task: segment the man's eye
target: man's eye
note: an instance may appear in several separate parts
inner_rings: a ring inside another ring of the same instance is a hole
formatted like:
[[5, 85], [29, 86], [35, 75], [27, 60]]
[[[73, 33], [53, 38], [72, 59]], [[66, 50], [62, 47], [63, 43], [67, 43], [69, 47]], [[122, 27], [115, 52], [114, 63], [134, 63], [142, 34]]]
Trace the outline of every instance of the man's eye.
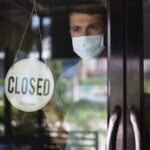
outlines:
[[98, 30], [98, 26], [92, 26], [90, 27], [94, 30]]
[[79, 28], [74, 28], [73, 27], [72, 32], [80, 32], [82, 30]]

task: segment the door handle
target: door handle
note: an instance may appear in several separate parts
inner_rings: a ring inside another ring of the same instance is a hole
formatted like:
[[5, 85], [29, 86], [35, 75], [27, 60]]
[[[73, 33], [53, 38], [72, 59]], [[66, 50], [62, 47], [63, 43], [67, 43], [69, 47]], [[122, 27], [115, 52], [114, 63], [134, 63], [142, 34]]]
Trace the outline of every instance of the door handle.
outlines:
[[129, 106], [130, 114], [130, 120], [132, 124], [134, 134], [135, 142], [135, 146], [136, 150], [141, 150], [141, 139], [140, 130], [139, 123], [138, 114], [137, 110], [135, 106], [131, 106], [130, 108]]
[[107, 133], [106, 146], [105, 150], [111, 150], [112, 148], [112, 143], [114, 142], [112, 142], [116, 135], [117, 131], [116, 130], [118, 126], [117, 127], [117, 123], [120, 117], [120, 113], [121, 111], [120, 106], [117, 105], [117, 107], [116, 105], [110, 117], [108, 130]]

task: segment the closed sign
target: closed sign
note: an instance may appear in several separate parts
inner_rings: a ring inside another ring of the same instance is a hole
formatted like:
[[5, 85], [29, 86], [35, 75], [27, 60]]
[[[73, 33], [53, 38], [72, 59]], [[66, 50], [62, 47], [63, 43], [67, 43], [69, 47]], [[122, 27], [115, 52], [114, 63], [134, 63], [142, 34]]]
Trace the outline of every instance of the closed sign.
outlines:
[[50, 100], [53, 94], [54, 90], [54, 81], [53, 76], [50, 70], [47, 65], [46, 66], [43, 62], [33, 59], [23, 59], [23, 60], [16, 62], [10, 69], [7, 74], [5, 78], [5, 82], [4, 86], [6, 95], [11, 104], [15, 107], [23, 111], [25, 111], [29, 112], [38, 110], [45, 106]]

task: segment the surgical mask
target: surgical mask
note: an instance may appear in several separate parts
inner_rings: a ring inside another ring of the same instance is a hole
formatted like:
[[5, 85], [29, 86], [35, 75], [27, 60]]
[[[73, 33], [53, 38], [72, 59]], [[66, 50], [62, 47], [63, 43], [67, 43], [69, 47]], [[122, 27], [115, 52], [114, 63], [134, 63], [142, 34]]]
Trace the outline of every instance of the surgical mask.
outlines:
[[74, 52], [83, 59], [87, 60], [93, 58], [94, 58], [100, 55], [100, 53], [102, 53], [105, 48], [104, 45], [104, 36], [102, 35], [92, 35], [90, 36], [84, 36], [76, 37], [72, 37], [72, 43]]

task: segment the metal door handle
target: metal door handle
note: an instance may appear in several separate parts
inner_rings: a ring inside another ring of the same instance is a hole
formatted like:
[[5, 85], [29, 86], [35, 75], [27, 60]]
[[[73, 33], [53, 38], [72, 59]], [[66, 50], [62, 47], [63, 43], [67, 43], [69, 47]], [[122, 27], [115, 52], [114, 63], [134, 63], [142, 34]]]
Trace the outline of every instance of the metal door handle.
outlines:
[[107, 133], [106, 148], [106, 150], [111, 150], [112, 148], [112, 142], [115, 137], [116, 133], [115, 130], [117, 126], [117, 124], [120, 114], [121, 111], [120, 106], [117, 105], [117, 107], [116, 105], [113, 111], [109, 121], [109, 125]]
[[130, 108], [129, 106], [130, 112], [130, 121], [131, 121], [134, 133], [135, 142], [135, 146], [136, 150], [141, 150], [141, 138], [140, 131], [139, 122], [137, 114], [138, 114], [137, 109], [136, 110], [135, 106], [131, 106]]

